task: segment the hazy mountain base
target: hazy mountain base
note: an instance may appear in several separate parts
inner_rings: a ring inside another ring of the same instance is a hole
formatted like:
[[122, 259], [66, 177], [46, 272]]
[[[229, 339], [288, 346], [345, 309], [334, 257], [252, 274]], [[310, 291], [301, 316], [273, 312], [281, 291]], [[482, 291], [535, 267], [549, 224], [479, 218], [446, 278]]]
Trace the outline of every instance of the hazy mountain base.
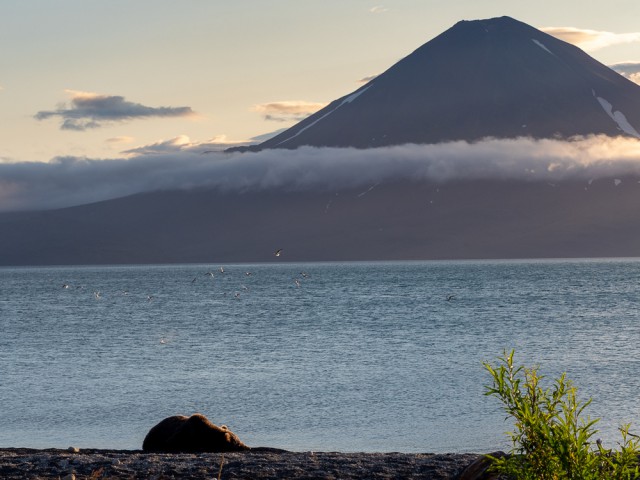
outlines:
[[463, 469], [480, 456], [470, 454], [345, 453], [295, 452], [273, 451], [265, 449], [243, 453], [205, 454], [148, 454], [137, 451], [99, 450], [80, 450], [77, 454], [64, 450], [0, 449], [0, 477], [7, 480], [64, 478], [73, 473], [78, 480], [87, 478], [130, 479], [164, 479], [175, 478], [196, 480], [218, 478], [222, 460], [222, 478], [247, 479], [280, 479], [285, 478], [308, 479], [419, 479], [446, 480], [456, 478]]
[[[241, 193], [212, 190], [154, 192], [60, 210], [0, 214], [0, 265], [109, 264], [233, 262], [398, 260], [435, 259], [624, 257], [640, 256], [640, 185], [637, 178], [622, 177], [594, 180], [576, 180], [553, 183], [506, 180], [481, 180], [445, 183], [403, 182], [376, 184], [356, 189], [301, 191], [266, 190]], [[273, 257], [275, 249], [283, 249], [281, 257]]]

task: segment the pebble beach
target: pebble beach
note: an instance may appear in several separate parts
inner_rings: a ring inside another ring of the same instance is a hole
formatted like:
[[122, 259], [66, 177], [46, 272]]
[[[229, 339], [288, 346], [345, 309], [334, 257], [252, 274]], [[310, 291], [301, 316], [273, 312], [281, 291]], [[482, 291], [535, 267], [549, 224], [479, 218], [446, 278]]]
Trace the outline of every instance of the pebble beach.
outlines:
[[188, 454], [160, 454], [131, 450], [109, 450], [70, 448], [66, 449], [44, 449], [8, 448], [0, 449], [0, 478], [8, 480], [43, 479], [64, 480], [103, 479], [116, 480], [149, 479], [160, 480], [177, 479], [192, 480], [217, 479], [256, 480], [279, 479], [341, 479], [420, 479], [443, 480], [456, 479], [466, 467], [481, 456], [477, 454], [381, 453], [294, 452], [265, 448], [257, 448], [247, 452]]

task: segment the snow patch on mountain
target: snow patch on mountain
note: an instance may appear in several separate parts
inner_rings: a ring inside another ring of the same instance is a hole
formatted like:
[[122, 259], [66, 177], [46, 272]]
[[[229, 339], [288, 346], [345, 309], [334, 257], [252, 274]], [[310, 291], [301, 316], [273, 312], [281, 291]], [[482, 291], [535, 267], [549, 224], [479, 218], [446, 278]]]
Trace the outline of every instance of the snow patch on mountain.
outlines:
[[596, 98], [602, 107], [605, 111], [616, 123], [620, 129], [624, 132], [637, 138], [640, 138], [640, 134], [628, 121], [625, 115], [621, 112], [617, 110], [613, 112], [613, 108], [612, 104], [605, 99], [596, 95], [594, 90], [593, 94]]
[[299, 135], [306, 130], [310, 128], [334, 112], [347, 103], [351, 103], [352, 102], [373, 85], [371, 83], [365, 87], [359, 90], [345, 98], [340, 104], [311, 123], [300, 130], [290, 137], [278, 143], [276, 146], [278, 146], [291, 140]]
[[372, 84], [368, 85], [364, 88], [355, 92], [348, 97], [343, 100], [340, 105], [333, 110], [334, 111], [336, 110], [346, 103], [350, 103], [353, 101], [372, 86]]
[[534, 43], [549, 53], [555, 56], [555, 54], [548, 49], [543, 43], [536, 39], [531, 39]]
[[276, 146], [279, 146], [291, 140], [299, 135], [306, 130], [310, 128], [323, 119], [335, 111], [335, 109], [326, 113], [316, 120], [308, 125], [300, 129], [300, 130], [290, 137], [278, 143]]

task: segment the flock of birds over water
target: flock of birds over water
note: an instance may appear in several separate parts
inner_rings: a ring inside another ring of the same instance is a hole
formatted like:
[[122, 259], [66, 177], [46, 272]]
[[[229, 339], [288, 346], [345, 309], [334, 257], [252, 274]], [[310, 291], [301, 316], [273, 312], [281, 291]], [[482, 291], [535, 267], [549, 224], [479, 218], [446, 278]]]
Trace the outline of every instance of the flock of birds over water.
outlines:
[[[237, 279], [238, 274], [236, 266], [231, 274], [227, 271], [223, 265], [217, 268], [211, 269], [203, 273], [198, 273], [184, 281], [194, 285], [204, 282], [204, 276], [212, 280], [215, 278], [225, 278], [225, 283], [229, 286], [226, 279], [232, 277]], [[236, 287], [221, 292], [224, 297], [232, 298], [238, 300], [246, 293], [250, 290], [249, 286], [253, 279], [254, 273], [250, 270], [241, 270], [240, 274], [246, 281], [232, 284]], [[297, 275], [291, 277], [291, 286], [295, 288], [301, 288], [304, 282], [310, 278], [310, 274], [304, 271], [300, 271]], [[106, 297], [129, 296], [130, 292], [126, 288], [106, 293]], [[84, 285], [78, 285], [70, 283], [62, 283], [61, 288], [65, 290], [77, 290], [86, 289]], [[134, 296], [146, 299], [146, 302], [153, 302], [157, 297], [152, 293], [144, 293], [136, 292]], [[88, 289], [93, 290], [92, 295], [95, 300], [99, 301], [105, 298], [105, 293], [100, 290]], [[451, 302], [456, 299], [456, 294], [447, 294], [444, 299], [447, 302]], [[274, 257], [281, 257], [283, 253], [283, 249], [278, 249], [273, 252]]]
[[[220, 266], [215, 270], [209, 270], [203, 274], [194, 276], [190, 281], [191, 284], [196, 284], [203, 276], [211, 278], [226, 276], [227, 272], [224, 266]], [[308, 279], [310, 276], [307, 272], [301, 271], [298, 275], [292, 278], [292, 283], [295, 287], [300, 288], [304, 280]], [[233, 298], [239, 299], [243, 293], [250, 289], [244, 283], [240, 283], [239, 288], [232, 293]], [[78, 290], [86, 288], [82, 285], [76, 285], [69, 283], [62, 283], [61, 288], [65, 290]], [[103, 297], [103, 292], [99, 290], [93, 290], [93, 298], [100, 301]], [[122, 289], [117, 292], [117, 295], [128, 296], [130, 290]], [[146, 298], [147, 302], [152, 302], [156, 297], [152, 294], [146, 294]], [[252, 271], [247, 270], [242, 274], [248, 278], [254, 276]], [[283, 250], [278, 249], [273, 252], [275, 257], [281, 257]], [[223, 292], [223, 295], [227, 296], [229, 292]]]
[[[260, 276], [252, 271], [235, 266], [228, 272], [224, 265], [202, 272], [196, 273], [184, 280], [186, 285], [212, 284], [212, 280], [217, 279], [213, 284], [226, 286], [221, 292], [222, 296], [233, 299], [240, 300], [242, 296], [249, 292], [255, 282], [254, 278]], [[113, 289], [109, 291], [95, 290], [82, 284], [70, 282], [59, 285], [62, 290], [92, 291], [92, 296], [95, 301], [109, 300], [113, 301], [117, 297], [125, 297], [129, 296], [149, 302], [160, 301], [166, 297], [166, 291], [158, 294], [141, 292], [141, 287], [131, 291], [127, 289]], [[304, 281], [310, 278], [310, 274], [305, 271], [301, 271], [292, 277], [290, 285], [294, 288], [301, 288]], [[283, 250], [279, 248], [272, 253], [276, 257], [281, 257]], [[161, 338], [159, 343], [164, 344], [169, 341], [165, 338]]]
[[[310, 276], [307, 272], [301, 271], [298, 276], [292, 278], [293, 285], [299, 289], [302, 285], [304, 280], [307, 280]], [[216, 272], [209, 270], [201, 276], [213, 278], [217, 276], [223, 276], [228, 273], [223, 266], [219, 266]], [[240, 288], [235, 290], [232, 295], [234, 299], [240, 299], [243, 292], [247, 292], [249, 289], [243, 282], [239, 286]], [[73, 285], [69, 283], [62, 283], [61, 288], [65, 290], [73, 289], [77, 290], [84, 289], [84, 285]], [[99, 290], [93, 290], [93, 296], [95, 300], [101, 300], [103, 297], [103, 292]], [[448, 294], [445, 299], [448, 303], [456, 299], [456, 294]], [[129, 296], [129, 291], [122, 288], [117, 294], [124, 296]], [[273, 252], [275, 257], [279, 257], [283, 254], [283, 249], [278, 249]], [[146, 301], [151, 302], [155, 299], [155, 295], [151, 294], [146, 294]], [[190, 284], [196, 284], [201, 277], [197, 275], [190, 280]], [[253, 272], [248, 270], [244, 272], [244, 277], [253, 277]], [[228, 292], [224, 291], [222, 295], [227, 296]]]

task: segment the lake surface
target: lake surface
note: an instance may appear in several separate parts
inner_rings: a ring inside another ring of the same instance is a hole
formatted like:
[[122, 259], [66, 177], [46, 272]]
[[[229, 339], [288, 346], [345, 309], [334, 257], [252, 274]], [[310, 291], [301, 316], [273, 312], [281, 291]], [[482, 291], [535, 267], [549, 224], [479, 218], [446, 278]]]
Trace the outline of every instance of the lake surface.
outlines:
[[632, 433], [640, 429], [640, 260], [558, 260], [554, 261], [515, 261], [224, 265], [224, 274], [218, 265], [0, 268], [0, 447], [81, 447], [139, 449], [146, 432], [165, 416], [202, 412], [216, 424], [226, 424], [249, 446], [268, 446], [300, 451], [482, 452], [510, 448], [505, 432], [511, 428], [497, 399], [482, 394], [490, 379], [482, 365], [514, 347], [518, 364], [537, 365], [550, 379], [566, 371], [583, 399], [594, 398], [588, 414], [601, 418], [598, 435], [615, 448], [620, 424], [632, 422]]

